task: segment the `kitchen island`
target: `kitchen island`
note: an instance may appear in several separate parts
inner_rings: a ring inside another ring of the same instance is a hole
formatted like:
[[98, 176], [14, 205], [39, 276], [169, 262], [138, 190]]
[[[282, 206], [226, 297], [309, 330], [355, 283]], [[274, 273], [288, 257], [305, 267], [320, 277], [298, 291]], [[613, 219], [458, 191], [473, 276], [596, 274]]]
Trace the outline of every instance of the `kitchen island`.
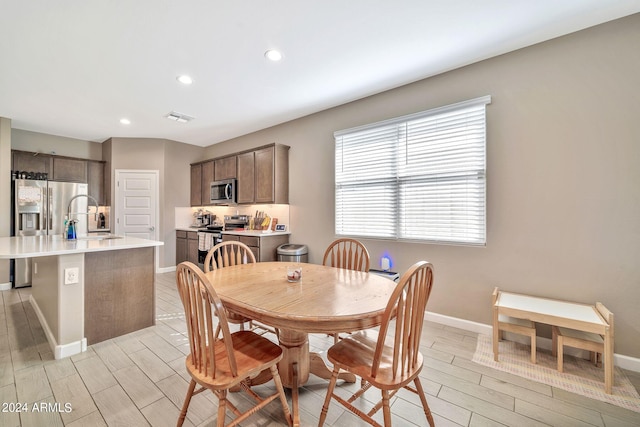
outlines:
[[77, 240], [65, 240], [58, 236], [0, 237], [0, 259], [32, 258], [32, 290], [30, 301], [39, 319], [56, 359], [80, 353], [89, 345], [141, 329], [155, 324], [155, 247], [164, 243], [139, 238], [108, 235], [91, 235]]

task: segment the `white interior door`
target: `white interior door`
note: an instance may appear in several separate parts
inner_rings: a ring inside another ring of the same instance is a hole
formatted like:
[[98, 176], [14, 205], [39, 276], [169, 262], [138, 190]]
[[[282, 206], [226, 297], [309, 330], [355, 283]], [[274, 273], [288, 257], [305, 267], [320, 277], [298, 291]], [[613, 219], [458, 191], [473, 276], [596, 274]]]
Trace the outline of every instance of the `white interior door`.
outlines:
[[116, 216], [115, 226], [116, 234], [153, 240], [157, 240], [158, 230], [157, 226], [159, 206], [159, 197], [158, 190], [159, 172], [155, 170], [115, 170]]

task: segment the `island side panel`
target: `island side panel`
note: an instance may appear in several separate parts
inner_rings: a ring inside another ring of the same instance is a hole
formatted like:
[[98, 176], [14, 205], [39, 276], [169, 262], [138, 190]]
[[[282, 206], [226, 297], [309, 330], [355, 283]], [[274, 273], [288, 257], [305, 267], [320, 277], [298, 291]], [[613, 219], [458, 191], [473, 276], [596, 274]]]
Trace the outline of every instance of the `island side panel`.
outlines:
[[[84, 318], [83, 298], [84, 288], [84, 253], [77, 253], [33, 258], [33, 272], [31, 298], [32, 302], [50, 342], [56, 359], [81, 352], [84, 345]], [[65, 269], [77, 269], [76, 279], [69, 284], [65, 283]]]
[[132, 249], [108, 251], [85, 254], [85, 335], [89, 345], [145, 328], [155, 324], [155, 290], [154, 281], [155, 277], [154, 258], [155, 247], [145, 247]]
[[51, 256], [37, 258], [32, 260], [34, 269], [32, 280], [31, 297], [36, 304], [41, 314], [46, 325], [45, 330], [48, 328], [54, 341], [53, 345], [58, 345], [60, 342], [59, 329], [59, 311], [58, 260], [58, 256]]

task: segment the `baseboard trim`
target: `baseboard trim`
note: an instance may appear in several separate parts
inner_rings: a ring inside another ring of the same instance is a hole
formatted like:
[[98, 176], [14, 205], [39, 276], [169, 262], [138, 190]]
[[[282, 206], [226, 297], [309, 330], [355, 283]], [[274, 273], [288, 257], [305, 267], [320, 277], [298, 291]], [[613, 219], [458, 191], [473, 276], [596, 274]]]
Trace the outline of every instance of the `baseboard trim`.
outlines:
[[[452, 327], [485, 335], [492, 336], [493, 326], [489, 325], [435, 313], [427, 311], [425, 317], [426, 320]], [[620, 368], [636, 372], [640, 372], [640, 358], [633, 357], [619, 354], [614, 354], [614, 364]], [[547, 350], [551, 350], [552, 346], [551, 338], [537, 337], [537, 347]], [[565, 353], [573, 356], [587, 358], [588, 353], [581, 350], [568, 347], [565, 347]], [[520, 335], [507, 333], [507, 339], [525, 344], [529, 344], [529, 338]]]
[[6, 283], [0, 283], [0, 291], [4, 291], [9, 290], [12, 288], [12, 283], [10, 282]]
[[171, 272], [176, 271], [176, 266], [169, 266], [171, 267], [166, 267], [158, 268], [157, 271], [158, 274], [167, 273]]
[[85, 337], [82, 340], [62, 345], [58, 344], [45, 318], [33, 296], [29, 296], [29, 301], [36, 314], [51, 348], [54, 354], [54, 358], [57, 360], [83, 352], [87, 350], [87, 342]]

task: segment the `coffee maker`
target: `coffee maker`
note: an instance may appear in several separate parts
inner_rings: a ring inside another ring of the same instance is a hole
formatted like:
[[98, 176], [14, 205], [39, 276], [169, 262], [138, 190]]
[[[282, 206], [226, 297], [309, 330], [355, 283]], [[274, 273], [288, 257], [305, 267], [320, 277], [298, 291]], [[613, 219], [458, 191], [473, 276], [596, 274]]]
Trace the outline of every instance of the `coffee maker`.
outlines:
[[208, 213], [199, 212], [194, 215], [195, 219], [194, 224], [194, 226], [199, 227], [205, 227], [211, 224], [215, 218], [215, 215]]

